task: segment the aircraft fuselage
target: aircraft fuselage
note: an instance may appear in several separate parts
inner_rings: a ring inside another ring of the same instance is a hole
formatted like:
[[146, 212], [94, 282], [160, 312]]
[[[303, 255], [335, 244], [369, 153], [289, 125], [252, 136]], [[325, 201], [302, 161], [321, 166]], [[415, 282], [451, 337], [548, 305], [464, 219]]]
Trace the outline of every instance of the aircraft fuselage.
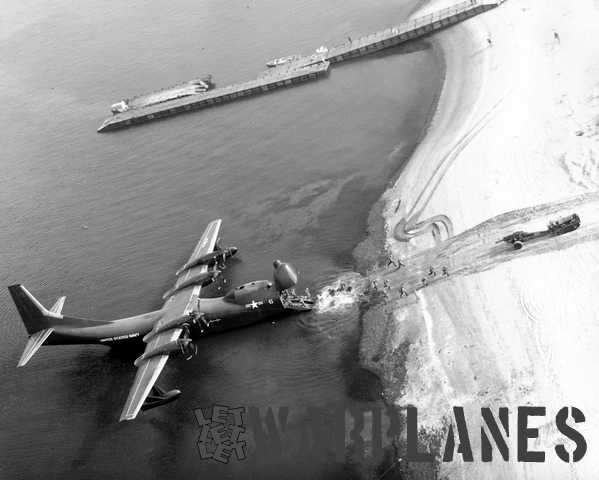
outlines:
[[[190, 332], [194, 338], [212, 333], [221, 332], [263, 321], [274, 316], [279, 316], [296, 312], [302, 308], [289, 308], [284, 305], [280, 292], [273, 287], [271, 282], [263, 280], [242, 285], [228, 292], [225, 296], [216, 298], [201, 298], [195, 309], [199, 313], [201, 320], [191, 325]], [[110, 321], [83, 320], [63, 316], [62, 320], [56, 319], [54, 331], [47, 340], [45, 344], [72, 344], [95, 343], [114, 345], [134, 340], [140, 341], [153, 327], [156, 322], [167, 313], [168, 304], [163, 309], [136, 316]]]

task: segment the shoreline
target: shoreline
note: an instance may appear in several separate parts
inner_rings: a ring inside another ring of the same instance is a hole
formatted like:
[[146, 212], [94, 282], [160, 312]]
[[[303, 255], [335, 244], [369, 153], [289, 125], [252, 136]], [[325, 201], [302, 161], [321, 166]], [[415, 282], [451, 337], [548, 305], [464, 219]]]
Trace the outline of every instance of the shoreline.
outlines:
[[[425, 44], [431, 49], [436, 60], [440, 62], [440, 87], [435, 93], [435, 97], [426, 116], [425, 124], [418, 137], [411, 152], [405, 155], [394, 170], [387, 186], [378, 199], [372, 206], [366, 220], [366, 235], [355, 247], [352, 252], [357, 271], [362, 275], [377, 267], [381, 259], [384, 263], [388, 257], [387, 252], [387, 234], [386, 221], [384, 214], [386, 203], [385, 197], [399, 179], [426, 138], [439, 108], [439, 103], [445, 87], [447, 66], [443, 52], [435, 38], [429, 37], [416, 42]], [[393, 402], [389, 401], [385, 393], [386, 389], [384, 372], [372, 365], [372, 363], [364, 360], [363, 349], [363, 344], [365, 332], [364, 324], [368, 317], [378, 312], [378, 308], [370, 306], [367, 311], [360, 314], [360, 319], [357, 362], [361, 367], [375, 375], [379, 388], [378, 393], [383, 404], [389, 407], [393, 407]], [[388, 473], [395, 469], [396, 462], [404, 448], [395, 439], [392, 443], [394, 452], [390, 455], [386, 455], [381, 463], [371, 467]], [[412, 10], [407, 20], [419, 15], [434, 1], [431, 0], [421, 0], [417, 6]], [[424, 465], [425, 473], [432, 474], [433, 470], [430, 465]]]
[[[377, 201], [372, 205], [367, 219], [366, 230], [366, 236], [355, 247], [352, 254], [356, 261], [357, 271], [363, 274], [377, 267], [379, 260], [387, 261], [388, 256], [386, 219], [384, 214], [387, 206], [386, 196], [398, 181], [427, 137], [438, 109], [446, 78], [446, 69], [445, 60], [439, 45], [434, 39], [428, 38], [417, 41], [427, 45], [432, 51], [434, 56], [440, 63], [440, 71], [441, 87], [435, 92], [435, 97], [426, 116], [425, 124], [415, 141], [412, 151], [402, 156], [388, 181], [388, 186], [381, 194]], [[411, 17], [420, 13], [420, 8], [413, 11]], [[420, 5], [426, 5], [429, 0], [423, 0]]]
[[[501, 213], [599, 189], [599, 133], [596, 120], [599, 112], [599, 48], [585, 40], [599, 20], [599, 8], [590, 0], [573, 7], [563, 0], [547, 5], [531, 0], [509, 3], [436, 35], [434, 39], [447, 62], [443, 87], [437, 109], [422, 142], [417, 147], [396, 183], [381, 196], [388, 250], [399, 259], [434, 245], [429, 235], [398, 243], [393, 234], [399, 221], [415, 222], [441, 215], [448, 215], [457, 234]], [[597, 243], [593, 242], [525, 259], [478, 274], [453, 278], [440, 287], [423, 289], [416, 300], [402, 303], [386, 302], [371, 309], [364, 318], [360, 352], [361, 364], [377, 374], [384, 385], [387, 403], [398, 405], [412, 404], [419, 408], [419, 425], [436, 438], [420, 438], [427, 443], [439, 439], [452, 405], [463, 405], [471, 413], [483, 406], [546, 405], [549, 412], [563, 404], [573, 404], [593, 413], [597, 389], [577, 373], [578, 357], [584, 358], [584, 364], [598, 361], [599, 328], [592, 323], [599, 310], [596, 288], [597, 273], [581, 267], [597, 262]], [[597, 420], [587, 419], [588, 461], [573, 465], [560, 462], [550, 456], [545, 464], [526, 465], [510, 462], [440, 464], [438, 472], [450, 478], [590, 478], [592, 458], [598, 458]], [[550, 451], [559, 435], [551, 425], [543, 425], [541, 446]], [[439, 3], [434, 1], [425, 8], [437, 8]], [[567, 318], [569, 330], [562, 329]]]
[[[373, 208], [368, 225], [368, 238], [358, 246], [360, 247], [372, 237], [379, 240], [378, 251], [383, 255], [390, 255], [396, 258], [402, 258], [415, 250], [410, 244], [399, 244], [389, 240], [392, 236], [393, 222], [405, 215], [414, 205], [404, 202], [417, 199], [417, 193], [411, 198], [402, 192], [411, 190], [415, 192], [423, 189], [426, 182], [422, 180], [421, 170], [434, 168], [434, 162], [426, 160], [434, 158], [433, 151], [441, 142], [455, 136], [449, 124], [453, 114], [459, 107], [459, 100], [464, 98], [455, 91], [455, 84], [461, 80], [459, 73], [459, 61], [455, 46], [456, 40], [462, 38], [468, 42], [471, 34], [469, 23], [479, 19], [473, 18], [435, 35], [427, 40], [442, 63], [442, 85], [437, 95], [430, 117], [414, 150], [404, 164], [399, 168], [390, 182], [390, 186], [382, 195]], [[386, 335], [387, 328], [383, 329], [367, 329], [361, 340], [361, 363], [383, 380], [387, 375], [389, 369], [367, 359], [372, 344], [380, 344]], [[441, 2], [437, 0], [424, 1], [421, 8], [412, 13], [412, 16], [425, 14], [427, 9], [434, 9]], [[414, 186], [408, 187], [409, 180], [420, 182]], [[471, 112], [462, 110], [461, 117], [465, 117]], [[448, 41], [454, 43], [452, 49], [446, 45]], [[466, 76], [466, 81], [472, 81], [472, 76]], [[375, 263], [371, 259], [370, 268]], [[373, 215], [376, 208], [378, 215]], [[478, 88], [475, 93], [481, 93]]]
[[[439, 108], [439, 102], [445, 87], [447, 68], [443, 52], [434, 36], [416, 40], [416, 44], [423, 43], [431, 49], [435, 57], [440, 63], [440, 72], [441, 86], [435, 93], [435, 97], [427, 114], [424, 126], [415, 141], [413, 150], [402, 159], [394, 170], [393, 174], [388, 181], [388, 187], [384, 190], [379, 198], [371, 207], [367, 220], [366, 236], [355, 247], [352, 254], [355, 260], [358, 272], [363, 273], [375, 267], [382, 256], [387, 259], [387, 235], [386, 222], [384, 214], [386, 201], [385, 197], [397, 182], [426, 138]], [[434, 0], [420, 0], [410, 13], [405, 21], [409, 21], [425, 13], [427, 8], [434, 4]], [[450, 28], [457, 28], [459, 24]]]
[[[384, 214], [388, 203], [386, 197], [400, 179], [427, 138], [437, 116], [442, 95], [446, 88], [447, 72], [447, 64], [443, 49], [435, 36], [417, 41], [427, 45], [432, 51], [435, 58], [440, 64], [441, 84], [429, 109], [424, 127], [417, 138], [413, 149], [398, 165], [389, 181], [388, 186], [382, 193], [378, 200], [372, 206], [368, 215], [366, 237], [357, 244], [352, 254], [356, 262], [356, 270], [362, 274], [367, 273], [378, 266], [380, 261], [386, 262], [388, 255], [388, 234], [387, 221]], [[385, 318], [389, 313], [385, 308], [385, 304], [376, 303], [360, 314], [360, 320], [358, 350], [358, 360], [359, 365], [376, 376], [380, 388], [379, 393], [382, 403], [390, 408], [394, 406], [392, 398], [386, 394], [389, 387], [389, 380], [386, 370], [378, 367], [376, 362], [369, 361], [365, 355], [365, 338], [370, 335], [369, 329], [364, 327], [370, 321], [376, 322], [377, 318]], [[377, 468], [387, 473], [397, 468], [397, 459], [400, 458], [405, 447], [404, 439], [398, 439], [392, 441], [393, 449], [391, 456], [387, 455]], [[434, 4], [434, 0], [422, 0], [409, 15], [408, 20], [422, 14], [430, 5]], [[413, 469], [420, 475], [434, 475], [436, 465], [425, 464]], [[451, 28], [459, 28], [460, 24]]]

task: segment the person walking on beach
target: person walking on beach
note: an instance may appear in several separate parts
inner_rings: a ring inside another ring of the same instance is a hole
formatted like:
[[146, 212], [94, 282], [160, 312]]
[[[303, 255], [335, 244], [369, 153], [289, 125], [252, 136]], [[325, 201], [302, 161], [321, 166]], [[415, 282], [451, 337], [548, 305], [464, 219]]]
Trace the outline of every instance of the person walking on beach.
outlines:
[[490, 48], [492, 45], [492, 41], [490, 37], [487, 37], [487, 43]]
[[446, 277], [449, 276], [448, 270], [446, 266], [443, 266], [442, 269], [442, 275]]
[[408, 294], [407, 293], [405, 289], [403, 284], [401, 284], [399, 290], [400, 298], [403, 297], [407, 297]]
[[429, 284], [428, 283], [427, 279], [423, 277], [421, 280], [422, 286], [423, 287], [425, 287]]
[[392, 265], [398, 269], [405, 265], [402, 263], [400, 259], [396, 260], [392, 257], [390, 256], [388, 261], [387, 266], [388, 267]]
[[385, 279], [384, 282], [384, 289], [386, 290], [390, 289], [390, 285], [388, 279]]
[[428, 275], [432, 277], [435, 277], [436, 275], [436, 273], [433, 267], [431, 266], [430, 265]]
[[402, 267], [405, 267], [405, 265], [400, 259], [396, 260], [391, 257], [390, 257], [388, 261], [387, 267], [388, 267], [392, 265], [398, 270]]
[[554, 39], [557, 43], [561, 43], [560, 37], [558, 32], [555, 29], [553, 32]]

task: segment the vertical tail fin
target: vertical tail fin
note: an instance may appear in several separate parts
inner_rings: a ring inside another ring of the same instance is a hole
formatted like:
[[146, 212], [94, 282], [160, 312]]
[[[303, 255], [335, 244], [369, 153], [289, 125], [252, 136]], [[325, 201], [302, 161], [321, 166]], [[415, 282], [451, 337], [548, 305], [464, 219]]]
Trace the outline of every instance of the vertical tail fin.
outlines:
[[7, 287], [18, 310], [27, 331], [30, 336], [18, 364], [19, 367], [24, 366], [32, 357], [51, 334], [54, 330], [54, 320], [62, 318], [61, 313], [66, 297], [60, 297], [49, 311], [23, 286], [19, 284]]
[[58, 310], [62, 308], [61, 299], [55, 304], [52, 311], [47, 310], [22, 284], [9, 286], [8, 289], [18, 310], [27, 331], [31, 335], [41, 330], [51, 327], [53, 323], [51, 319], [58, 318], [62, 318]]

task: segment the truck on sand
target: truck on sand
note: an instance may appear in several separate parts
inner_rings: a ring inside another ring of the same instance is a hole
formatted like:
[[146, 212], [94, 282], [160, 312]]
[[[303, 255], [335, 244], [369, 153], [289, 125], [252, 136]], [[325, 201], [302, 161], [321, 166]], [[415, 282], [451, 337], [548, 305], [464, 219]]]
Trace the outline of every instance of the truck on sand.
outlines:
[[544, 237], [549, 237], [561, 235], [576, 230], [580, 225], [580, 217], [575, 213], [549, 222], [546, 230], [534, 232], [517, 231], [509, 235], [504, 237], [496, 242], [497, 243], [505, 242], [512, 245], [515, 250], [518, 250], [522, 248], [525, 242]]

